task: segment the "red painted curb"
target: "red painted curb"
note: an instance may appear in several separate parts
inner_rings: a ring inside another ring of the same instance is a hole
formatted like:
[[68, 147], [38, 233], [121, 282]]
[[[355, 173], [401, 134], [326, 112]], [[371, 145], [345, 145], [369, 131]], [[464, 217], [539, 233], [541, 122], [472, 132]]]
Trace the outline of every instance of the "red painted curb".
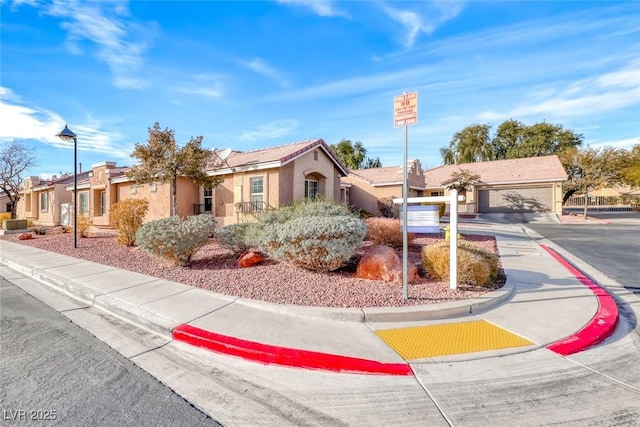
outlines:
[[572, 265], [554, 250], [541, 243], [540, 246], [572, 273], [580, 282], [591, 290], [597, 298], [599, 305], [599, 309], [589, 323], [575, 334], [563, 339], [547, 345], [546, 348], [564, 356], [576, 353], [601, 342], [613, 333], [616, 327], [618, 320], [618, 308], [613, 297], [602, 288]]
[[339, 372], [407, 376], [414, 375], [408, 363], [384, 363], [370, 360], [290, 348], [270, 345], [236, 338], [208, 331], [186, 324], [181, 324], [173, 330], [173, 339], [217, 352], [267, 364], [274, 364], [301, 368], [325, 370]]

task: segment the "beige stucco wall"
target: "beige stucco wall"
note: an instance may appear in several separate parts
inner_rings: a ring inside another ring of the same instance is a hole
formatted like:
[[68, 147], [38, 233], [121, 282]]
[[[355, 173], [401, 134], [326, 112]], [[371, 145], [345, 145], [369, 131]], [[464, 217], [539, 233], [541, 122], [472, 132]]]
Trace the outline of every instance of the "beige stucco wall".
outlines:
[[[65, 190], [65, 185], [61, 184], [49, 186], [45, 188], [38, 188], [42, 182], [36, 177], [27, 177], [24, 182], [24, 192], [21, 196], [18, 202], [16, 216], [20, 219], [28, 219], [34, 222], [34, 224], [44, 226], [55, 226], [60, 225], [60, 205], [64, 203], [69, 203], [72, 199], [72, 194]], [[47, 206], [40, 206], [41, 193], [47, 193]]]
[[241, 215], [236, 207], [236, 203], [249, 202], [251, 198], [250, 179], [256, 177], [262, 177], [264, 188], [264, 200], [269, 208], [276, 208], [282, 205], [304, 198], [304, 187], [305, 179], [317, 179], [319, 183], [319, 191], [321, 195], [339, 200], [340, 194], [340, 179], [339, 172], [332, 161], [319, 147], [315, 152], [311, 151], [279, 168], [273, 168], [239, 172], [224, 176], [224, 181], [214, 189], [214, 197], [215, 215], [218, 226], [253, 220], [252, 215]]
[[[97, 166], [93, 166], [92, 171], [92, 175], [89, 179], [90, 186], [89, 197], [89, 217], [95, 226], [110, 227], [109, 217], [110, 207], [118, 201], [117, 194], [116, 185], [112, 184], [109, 179], [109, 170], [116, 165], [112, 162], [103, 162]], [[105, 192], [106, 201], [105, 203], [106, 207], [104, 215], [102, 214], [101, 205], [101, 193]]]
[[322, 149], [317, 148], [296, 159], [293, 166], [293, 200], [299, 200], [304, 198], [305, 186], [305, 179], [319, 179], [319, 194], [324, 197], [335, 198], [339, 197], [340, 182], [335, 171], [335, 165]]
[[9, 197], [7, 194], [4, 193], [0, 194], [0, 213], [10, 212], [7, 209], [7, 204], [11, 203], [10, 202]]
[[136, 184], [133, 182], [116, 183], [117, 202], [128, 198], [149, 200], [149, 208], [145, 217], [145, 222], [158, 219], [169, 217], [171, 214], [170, 184], [157, 184], [154, 191], [153, 185], [147, 184]]

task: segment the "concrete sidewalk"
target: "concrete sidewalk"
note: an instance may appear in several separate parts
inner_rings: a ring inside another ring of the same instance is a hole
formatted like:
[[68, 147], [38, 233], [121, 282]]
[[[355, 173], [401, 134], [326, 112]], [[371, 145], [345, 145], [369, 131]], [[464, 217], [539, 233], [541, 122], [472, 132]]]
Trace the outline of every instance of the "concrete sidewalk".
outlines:
[[569, 354], [599, 342], [615, 329], [617, 312], [612, 299], [567, 263], [526, 234], [525, 229], [515, 224], [476, 225], [461, 226], [461, 232], [491, 234], [496, 236], [507, 283], [503, 288], [478, 299], [452, 303], [426, 305], [407, 308], [379, 308], [345, 309], [287, 306], [228, 296], [181, 284], [0, 240], [0, 263], [72, 297], [83, 307], [95, 307], [109, 312], [169, 339], [175, 339], [223, 353], [265, 363], [346, 372], [404, 375], [411, 375], [411, 364], [438, 361], [481, 358], [547, 347], [551, 350], [568, 343]]

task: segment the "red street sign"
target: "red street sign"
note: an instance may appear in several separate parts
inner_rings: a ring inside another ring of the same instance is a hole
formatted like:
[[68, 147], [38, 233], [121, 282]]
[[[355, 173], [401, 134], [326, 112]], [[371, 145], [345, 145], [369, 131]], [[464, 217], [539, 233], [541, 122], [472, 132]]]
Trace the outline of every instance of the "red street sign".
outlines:
[[417, 92], [407, 93], [394, 97], [394, 127], [399, 127], [416, 124], [417, 122]]

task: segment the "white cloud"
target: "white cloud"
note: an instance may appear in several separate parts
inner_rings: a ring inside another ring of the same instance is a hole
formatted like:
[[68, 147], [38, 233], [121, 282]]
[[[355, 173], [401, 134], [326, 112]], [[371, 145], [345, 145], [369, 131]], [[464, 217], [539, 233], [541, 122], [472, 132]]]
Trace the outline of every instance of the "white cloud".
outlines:
[[282, 77], [280, 72], [260, 58], [254, 58], [245, 64], [248, 68], [258, 73], [274, 80], [281, 86], [285, 87], [288, 86], [288, 82], [284, 79]]
[[380, 4], [381, 9], [391, 18], [404, 26], [406, 32], [404, 45], [409, 48], [413, 46], [419, 33], [431, 34], [437, 30], [441, 25], [459, 15], [462, 11], [465, 3], [461, 1], [455, 1], [435, 0], [437, 1], [423, 2], [420, 3], [420, 10], [415, 10], [403, 9], [392, 7], [387, 4]]
[[298, 127], [298, 121], [291, 119], [283, 119], [281, 120], [276, 120], [261, 126], [256, 130], [246, 131], [240, 134], [239, 139], [243, 141], [249, 141], [273, 139], [279, 138], [291, 133]]
[[526, 103], [502, 112], [492, 111], [484, 111], [477, 116], [481, 120], [496, 120], [517, 117], [544, 116], [561, 117], [584, 116], [592, 115], [636, 105], [640, 106], [640, 79], [636, 63], [631, 63], [623, 68], [586, 79], [579, 80], [565, 85], [556, 84], [537, 93], [531, 93], [526, 97]]
[[143, 80], [135, 77], [135, 73], [139, 70], [143, 62], [143, 55], [148, 46], [154, 31], [153, 25], [142, 25], [125, 20], [129, 15], [126, 1], [94, 2], [84, 2], [76, 0], [55, 0], [49, 4], [34, 2], [22, 2], [32, 6], [42, 8], [45, 14], [64, 19], [60, 26], [68, 32], [67, 47], [72, 54], [80, 55], [84, 53], [82, 41], [88, 41], [99, 47], [95, 53], [99, 60], [107, 64], [112, 72], [114, 86], [121, 88], [127, 88], [140, 89], [145, 87]]
[[198, 74], [192, 76], [182, 77], [186, 81], [180, 85], [170, 89], [174, 91], [182, 93], [199, 95], [212, 98], [219, 98], [224, 95], [223, 76], [215, 74]]
[[[3, 124], [0, 128], [0, 141], [25, 140], [35, 140], [54, 147], [73, 149], [73, 142], [62, 141], [57, 135], [65, 126], [65, 121], [59, 114], [42, 109], [30, 107], [22, 104], [19, 97], [15, 96], [9, 88], [0, 86], [0, 116], [3, 120]], [[125, 149], [116, 146], [113, 142], [119, 138], [119, 134], [106, 132], [101, 130], [101, 124], [95, 120], [91, 120], [86, 124], [74, 125], [72, 131], [78, 135], [78, 150], [106, 153], [112, 156], [128, 157], [129, 152]]]
[[612, 140], [602, 141], [590, 144], [591, 147], [598, 148], [607, 147], [612, 147], [620, 149], [629, 149], [636, 145], [640, 145], [640, 135], [636, 136], [638, 137], [633, 138], [629, 138], [617, 140]]
[[278, 3], [282, 4], [293, 5], [297, 5], [311, 9], [314, 13], [320, 16], [324, 17], [339, 16], [348, 18], [350, 17], [348, 13], [336, 7], [334, 2], [331, 0], [277, 0]]

